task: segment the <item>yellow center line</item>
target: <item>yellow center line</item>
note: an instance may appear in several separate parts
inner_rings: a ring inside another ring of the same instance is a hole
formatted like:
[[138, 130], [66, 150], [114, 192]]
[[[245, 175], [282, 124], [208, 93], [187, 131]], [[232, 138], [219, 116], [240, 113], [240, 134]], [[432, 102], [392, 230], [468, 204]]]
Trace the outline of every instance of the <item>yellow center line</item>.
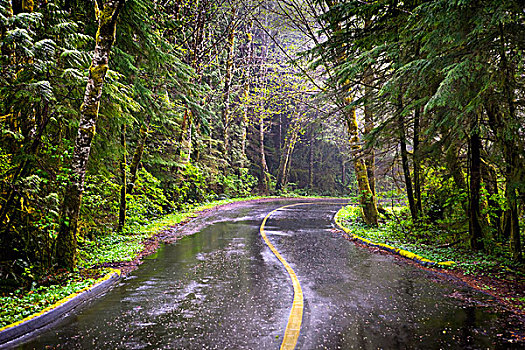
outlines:
[[328, 205], [336, 205], [347, 204], [345, 203], [327, 203], [320, 202], [316, 203], [298, 203], [280, 207], [268, 213], [265, 218], [264, 218], [260, 227], [260, 233], [269, 248], [283, 265], [287, 271], [291, 279], [294, 291], [294, 296], [291, 310], [280, 349], [283, 350], [294, 350], [300, 333], [304, 306], [304, 302], [302, 290], [298, 278], [294, 271], [285, 259], [281, 255], [269, 240], [265, 232], [264, 228], [267, 221], [272, 214], [282, 209], [302, 205], [311, 205], [315, 204]]

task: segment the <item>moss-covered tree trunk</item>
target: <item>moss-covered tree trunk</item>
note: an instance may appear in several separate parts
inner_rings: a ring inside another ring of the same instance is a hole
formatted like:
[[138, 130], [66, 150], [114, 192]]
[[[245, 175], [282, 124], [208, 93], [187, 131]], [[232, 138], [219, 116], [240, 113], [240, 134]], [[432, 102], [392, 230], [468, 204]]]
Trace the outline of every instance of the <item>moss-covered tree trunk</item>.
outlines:
[[60, 226], [56, 242], [56, 261], [59, 267], [71, 269], [75, 267], [77, 254], [77, 226], [83, 191], [87, 164], [90, 154], [92, 141], [95, 135], [103, 84], [108, 69], [109, 55], [115, 39], [117, 18], [125, 0], [106, 1], [98, 0], [95, 3], [95, 12], [98, 23], [98, 28], [96, 36], [94, 53], [86, 87], [83, 103], [81, 107], [79, 124], [72, 162], [72, 168], [73, 174], [65, 191], [63, 205], [61, 212]]
[[[235, 36], [235, 29], [232, 24], [228, 34], [228, 47], [223, 92], [222, 101], [223, 105], [222, 112], [223, 134], [224, 154], [229, 161], [231, 153], [230, 127], [231, 123], [230, 108], [230, 95], [233, 67]], [[235, 19], [235, 10], [233, 7], [232, 12], [232, 23]]]
[[[357, 116], [355, 108], [352, 108], [350, 112], [346, 114], [346, 120], [349, 132], [351, 146], [354, 156], [354, 165], [358, 186], [359, 193], [358, 194], [364, 220], [367, 225], [373, 226], [377, 226], [378, 222], [378, 213], [376, 199], [370, 187], [368, 179], [368, 175], [365, 162], [359, 155], [361, 148], [359, 144], [359, 138]], [[350, 103], [350, 100], [345, 102]]]
[[259, 181], [260, 192], [263, 194], [269, 194], [269, 185], [267, 175], [268, 171], [268, 167], [266, 161], [264, 142], [264, 121], [263, 117], [259, 117], [259, 145], [260, 165], [261, 169]]
[[127, 178], [126, 173], [127, 163], [126, 158], [127, 154], [126, 149], [126, 127], [123, 123], [121, 130], [120, 140], [122, 151], [121, 158], [119, 164], [120, 175], [121, 185], [120, 193], [119, 212], [119, 216], [117, 228], [116, 232], [120, 233], [123, 230], [125, 223], [127, 211], [127, 202], [126, 198], [127, 190]]
[[[368, 179], [370, 188], [375, 197], [376, 193], [375, 184], [375, 153], [373, 147], [369, 147], [366, 151], [365, 162], [367, 169]], [[364, 132], [365, 136], [370, 134], [374, 127], [374, 118], [373, 114], [372, 109], [369, 103], [366, 103], [364, 107], [364, 119], [365, 125]], [[373, 72], [370, 66], [365, 71], [363, 77], [363, 82], [365, 86], [365, 95], [367, 99], [371, 99], [373, 91], [372, 89], [373, 79]]]
[[510, 246], [512, 255], [514, 260], [518, 261], [522, 261], [522, 253], [520, 231], [519, 222], [518, 201], [516, 191], [516, 183], [511, 180], [507, 180], [506, 187], [506, 201], [508, 209], [507, 215], [508, 219], [507, 224], [509, 232], [510, 238]]
[[[460, 147], [457, 142], [457, 140], [452, 140], [451, 138], [451, 142], [448, 146], [445, 153], [445, 159], [448, 171], [449, 171], [453, 178], [457, 188], [463, 191], [466, 191], [466, 181], [463, 173], [462, 168], [459, 157]], [[465, 209], [466, 212], [466, 206]]]
[[243, 94], [244, 98], [243, 103], [243, 114], [241, 122], [241, 139], [240, 143], [241, 147], [241, 152], [239, 166], [242, 168], [246, 167], [246, 149], [247, 133], [249, 122], [248, 112], [249, 110], [249, 98], [251, 75], [252, 70], [251, 65], [253, 61], [253, 38], [251, 32], [253, 24], [250, 21], [246, 34], [246, 54], [243, 69], [244, 82], [243, 83]]

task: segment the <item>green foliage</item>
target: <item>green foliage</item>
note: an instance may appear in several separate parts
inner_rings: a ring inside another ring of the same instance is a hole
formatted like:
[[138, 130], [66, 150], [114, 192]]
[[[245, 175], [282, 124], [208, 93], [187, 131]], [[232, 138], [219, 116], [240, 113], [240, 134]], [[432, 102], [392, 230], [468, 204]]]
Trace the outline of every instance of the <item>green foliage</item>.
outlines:
[[179, 207], [184, 207], [188, 205], [193, 205], [203, 201], [206, 195], [206, 189], [207, 187], [206, 178], [202, 171], [196, 166], [190, 163], [184, 165], [181, 174], [181, 180], [176, 183], [174, 190], [174, 199], [176, 200]]
[[67, 296], [93, 284], [95, 280], [91, 279], [79, 280], [67, 280], [66, 285], [60, 285], [42, 286], [34, 289], [27, 293], [23, 294], [21, 290], [18, 290], [5, 296], [0, 296], [0, 328], [23, 319], [47, 307], [52, 305], [56, 302]]
[[225, 175], [220, 174], [216, 180], [216, 181], [222, 185], [223, 193], [229, 197], [247, 197], [252, 191], [257, 181], [255, 177], [248, 173], [248, 168], [238, 168], [239, 175], [235, 174], [231, 174]]
[[168, 200], [162, 187], [162, 182], [156, 178], [150, 173], [143, 168], [141, 168], [138, 173], [138, 178], [132, 195], [128, 195], [128, 224], [143, 224], [152, 219], [161, 216], [174, 207], [174, 204]]
[[29, 275], [17, 264], [6, 264], [5, 269], [9, 279], [13, 278], [23, 285], [30, 283], [52, 266], [54, 240], [56, 236], [60, 196], [67, 180], [72, 141], [66, 137], [69, 127], [74, 124], [78, 113], [80, 91], [79, 87], [85, 83], [81, 77], [76, 81], [69, 80], [66, 71], [84, 77], [83, 61], [66, 60], [64, 52], [76, 52], [79, 58], [89, 56], [84, 46], [91, 40], [79, 31], [80, 25], [69, 17], [69, 13], [63, 10], [56, 1], [47, 1], [30, 13], [16, 13], [11, 17], [7, 12], [2, 19], [0, 31], [0, 138], [2, 161], [0, 173], [0, 195], [2, 202], [3, 221], [0, 232], [0, 244], [7, 252], [1, 261], [22, 261], [33, 271]]
[[120, 187], [115, 176], [109, 176], [101, 174], [86, 176], [85, 185], [85, 192], [82, 199], [82, 203], [79, 226], [79, 236], [92, 238], [98, 235], [104, 235], [108, 234], [112, 231], [118, 209], [118, 195]]
[[91, 268], [94, 266], [99, 266], [106, 263], [131, 261], [135, 259], [136, 255], [143, 250], [143, 246], [142, 241], [150, 235], [146, 233], [147, 234], [111, 234], [103, 237], [99, 237], [95, 240], [87, 240], [83, 241], [79, 250], [79, 259], [78, 266], [81, 268]]

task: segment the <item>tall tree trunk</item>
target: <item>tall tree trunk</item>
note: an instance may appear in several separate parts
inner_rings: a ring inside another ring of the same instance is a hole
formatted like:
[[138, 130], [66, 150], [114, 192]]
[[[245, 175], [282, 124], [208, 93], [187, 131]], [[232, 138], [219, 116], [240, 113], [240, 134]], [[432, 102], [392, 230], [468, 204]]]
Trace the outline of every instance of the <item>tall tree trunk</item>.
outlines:
[[515, 131], [516, 112], [514, 99], [515, 97], [514, 89], [512, 85], [512, 78], [513, 76], [512, 69], [507, 59], [505, 37], [505, 28], [501, 21], [499, 25], [500, 33], [500, 50], [501, 58], [500, 65], [504, 74], [503, 89], [508, 109], [509, 117], [504, 129], [500, 130], [499, 134], [504, 144], [504, 150], [506, 163], [506, 200], [508, 208], [508, 226], [510, 238], [510, 244], [513, 260], [522, 261], [522, 252], [520, 236], [519, 223], [518, 202], [516, 192], [519, 179], [519, 172], [520, 166], [519, 155], [517, 152], [518, 147], [513, 147], [513, 140], [510, 139], [509, 134], [515, 139], [519, 140], [518, 132]]
[[84, 180], [92, 143], [95, 133], [103, 84], [108, 69], [109, 55], [115, 39], [117, 18], [125, 0], [106, 1], [98, 0], [95, 3], [95, 12], [98, 22], [98, 29], [96, 37], [96, 44], [82, 106], [72, 162], [73, 175], [65, 191], [63, 206], [61, 212], [60, 226], [56, 243], [56, 257], [58, 266], [70, 269], [74, 268], [76, 264], [77, 246], [77, 226], [82, 196], [84, 189]]
[[290, 127], [287, 137], [285, 139], [285, 143], [280, 156], [280, 163], [277, 175], [276, 182], [276, 191], [279, 191], [286, 185], [288, 172], [290, 168], [291, 159], [297, 138], [300, 128], [295, 121]]
[[126, 216], [127, 203], [126, 199], [127, 187], [126, 166], [127, 168], [126, 159], [126, 125], [123, 123], [121, 132], [120, 141], [122, 149], [122, 153], [120, 162], [119, 166], [121, 181], [120, 199], [119, 212], [119, 216], [117, 228], [117, 233], [121, 233], [125, 224]]
[[177, 140], [178, 142], [177, 148], [175, 152], [175, 155], [177, 162], [181, 162], [184, 156], [184, 142], [187, 137], [187, 132], [189, 123], [190, 113], [191, 113], [187, 108], [184, 113], [181, 125], [181, 130]]
[[477, 114], [472, 122], [469, 140], [470, 158], [470, 171], [469, 220], [469, 225], [470, 245], [473, 250], [482, 250], [483, 248], [481, 221], [480, 208], [481, 173], [481, 143], [478, 117]]
[[187, 137], [184, 143], [184, 152], [185, 156], [184, 163], [189, 163], [191, 159], [193, 148], [193, 128], [192, 121], [191, 117], [188, 121]]
[[191, 158], [192, 146], [192, 112], [186, 108], [183, 118], [181, 127], [181, 131], [178, 138], [178, 146], [176, 152], [176, 158], [178, 163], [184, 164], [189, 162]]
[[259, 150], [260, 154], [260, 162], [261, 170], [259, 182], [260, 189], [262, 194], [268, 194], [269, 191], [267, 175], [268, 169], [266, 161], [264, 146], [264, 120], [261, 116], [259, 119], [259, 138], [260, 146]]
[[497, 237], [501, 240], [503, 236], [502, 231], [502, 218], [504, 213], [503, 209], [496, 199], [500, 196], [499, 192], [498, 183], [498, 176], [496, 168], [494, 165], [483, 162], [482, 165], [483, 182], [485, 183], [487, 192], [487, 206], [492, 210], [492, 215], [487, 215], [484, 217], [486, 225], [492, 227], [497, 233]]
[[421, 109], [417, 106], [414, 115], [414, 128], [413, 151], [414, 177], [414, 190], [416, 209], [418, 213], [418, 216], [422, 214], [421, 183], [421, 171], [420, 136], [420, 117]]
[[[504, 98], [485, 102], [485, 109], [488, 117], [489, 125], [496, 136], [497, 141], [502, 149], [505, 162], [505, 189], [506, 209], [503, 215], [502, 226], [502, 233], [504, 238], [510, 240], [510, 246], [512, 254], [514, 260], [519, 261], [522, 259], [522, 251], [519, 227], [518, 198], [516, 192], [520, 177], [519, 173], [520, 167], [519, 150], [524, 148], [520, 144], [520, 140], [516, 122], [515, 97], [514, 89], [512, 85], [513, 77], [512, 70], [507, 60], [504, 27], [500, 22], [499, 28], [500, 32], [500, 72], [504, 74], [502, 79], [503, 85], [502, 87]], [[502, 100], [507, 104], [506, 108], [501, 106]]]
[[232, 10], [232, 26], [229, 33], [228, 38], [228, 49], [226, 65], [226, 70], [224, 82], [223, 93], [223, 107], [222, 111], [223, 133], [223, 139], [225, 155], [229, 161], [231, 153], [230, 136], [230, 126], [231, 122], [230, 109], [230, 93], [232, 77], [233, 63], [234, 52], [235, 34], [235, 28], [233, 27], [233, 23], [235, 19], [235, 7]]
[[[365, 161], [370, 188], [375, 197], [376, 194], [375, 167], [375, 152], [372, 146], [365, 150]], [[374, 127], [374, 121], [372, 109], [367, 101], [364, 107], [364, 134], [369, 135], [372, 131]], [[365, 71], [363, 77], [363, 82], [365, 86], [365, 94], [366, 98], [370, 100], [372, 93], [373, 73], [371, 67], [368, 67]]]
[[347, 179], [346, 178], [346, 162], [344, 159], [341, 164], [341, 177], [342, 189], [342, 193], [345, 193]]
[[[378, 226], [378, 213], [376, 199], [369, 185], [366, 165], [363, 159], [358, 155], [362, 148], [359, 144], [359, 139], [357, 117], [355, 108], [352, 108], [350, 112], [346, 114], [346, 120], [349, 133], [351, 146], [354, 156], [354, 165], [359, 191], [358, 195], [364, 220], [367, 225], [374, 226]], [[348, 105], [351, 101], [347, 100]]]
[[247, 160], [246, 151], [247, 131], [249, 123], [248, 110], [249, 112], [249, 97], [251, 76], [253, 59], [253, 38], [251, 33], [253, 26], [253, 22], [250, 21], [249, 25], [247, 26], [246, 37], [246, 54], [243, 69], [243, 75], [244, 79], [243, 84], [243, 94], [244, 98], [243, 105], [243, 115], [241, 123], [241, 158], [240, 167], [243, 168], [247, 166], [246, 161]]
[[310, 127], [309, 138], [309, 162], [308, 183], [308, 188], [310, 191], [313, 189], [314, 179], [314, 138], [313, 127]]
[[507, 212], [508, 222], [507, 222], [510, 238], [510, 246], [512, 255], [514, 260], [519, 261], [522, 259], [522, 254], [520, 234], [519, 222], [518, 199], [516, 193], [515, 183], [511, 181], [507, 181], [506, 186], [506, 200], [508, 208], [508, 214]]
[[418, 215], [415, 203], [414, 198], [412, 183], [410, 175], [410, 169], [408, 160], [408, 156], [406, 140], [405, 126], [405, 122], [402, 113], [403, 108], [402, 104], [401, 97], [399, 97], [398, 104], [397, 109], [398, 107], [397, 115], [398, 113], [398, 130], [400, 143], [400, 147], [405, 184], [409, 206], [409, 207], [413, 221], [417, 221]]

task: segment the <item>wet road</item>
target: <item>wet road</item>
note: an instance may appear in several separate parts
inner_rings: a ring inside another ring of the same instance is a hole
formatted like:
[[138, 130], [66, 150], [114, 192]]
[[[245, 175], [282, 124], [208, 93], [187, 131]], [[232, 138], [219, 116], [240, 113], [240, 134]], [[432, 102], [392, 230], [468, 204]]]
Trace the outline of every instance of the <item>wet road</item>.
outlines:
[[[270, 202], [243, 204], [193, 221], [183, 229], [197, 233], [179, 240], [176, 244], [164, 246], [128, 277], [122, 280], [114, 289], [32, 340], [20, 345], [19, 349], [48, 348], [77, 349], [279, 349], [287, 323], [294, 292], [287, 273], [259, 235], [259, 227], [266, 213], [294, 201]], [[505, 315], [493, 313], [485, 306], [486, 296], [440, 278], [432, 273], [416, 268], [389, 255], [374, 254], [347, 241], [332, 229], [332, 217], [341, 206], [319, 202], [315, 204], [286, 208], [273, 213], [266, 224], [265, 231], [270, 241], [293, 268], [300, 281], [304, 295], [304, 314], [297, 348], [306, 349], [433, 349], [522, 348], [524, 344], [508, 343], [512, 330]]]

